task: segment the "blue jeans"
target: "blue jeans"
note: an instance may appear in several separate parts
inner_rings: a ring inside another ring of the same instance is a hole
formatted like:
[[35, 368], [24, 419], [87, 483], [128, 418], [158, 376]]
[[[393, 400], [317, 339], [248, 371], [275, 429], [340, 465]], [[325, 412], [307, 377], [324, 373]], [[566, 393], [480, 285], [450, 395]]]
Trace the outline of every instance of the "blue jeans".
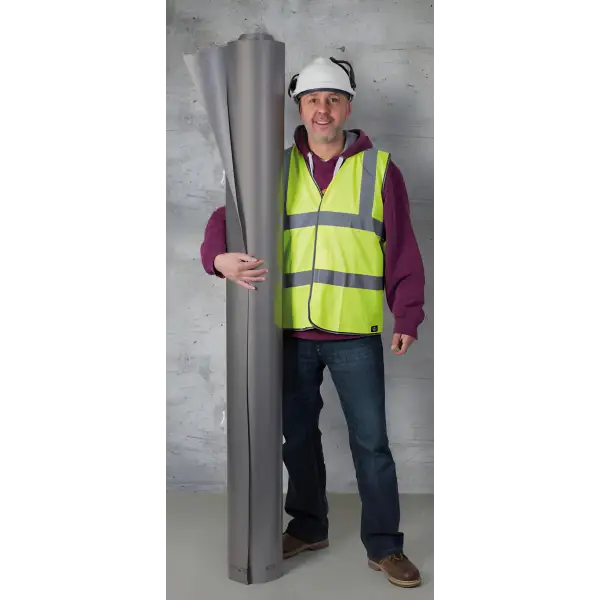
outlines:
[[403, 534], [398, 531], [400, 516], [398, 489], [395, 465], [388, 443], [385, 408], [384, 362], [381, 336], [370, 336], [351, 340], [315, 341], [286, 337], [284, 341], [283, 445], [283, 458], [289, 477], [285, 510], [292, 518], [286, 530], [289, 534], [308, 543], [320, 541], [328, 537], [328, 507], [326, 495], [326, 473], [319, 426], [319, 417], [323, 404], [320, 391], [325, 366], [329, 369], [341, 402], [348, 428], [350, 445], [362, 507], [361, 524], [361, 539], [369, 558], [375, 560], [403, 550]]

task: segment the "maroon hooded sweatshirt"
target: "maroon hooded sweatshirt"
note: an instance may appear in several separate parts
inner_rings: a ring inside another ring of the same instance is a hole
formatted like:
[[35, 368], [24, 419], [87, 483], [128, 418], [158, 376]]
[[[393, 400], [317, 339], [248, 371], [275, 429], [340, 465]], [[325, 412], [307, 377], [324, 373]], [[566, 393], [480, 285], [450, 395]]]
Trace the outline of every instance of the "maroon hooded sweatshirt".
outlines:
[[[386, 243], [385, 273], [384, 278], [387, 303], [395, 319], [394, 332], [417, 338], [417, 330], [424, 318], [424, 271], [422, 259], [409, 216], [409, 203], [405, 183], [398, 167], [390, 161], [383, 188], [384, 236]], [[204, 240], [201, 247], [201, 257], [204, 269], [209, 274], [223, 277], [214, 267], [214, 259], [220, 254], [227, 252], [225, 206], [216, 209], [207, 223]], [[338, 156], [324, 161], [312, 153], [314, 177], [321, 190], [325, 190], [331, 183]], [[346, 132], [346, 145], [340, 157], [348, 158], [362, 151], [372, 148], [372, 143], [362, 130], [351, 130]], [[292, 331], [288, 333], [299, 338], [317, 340], [338, 340], [359, 337], [329, 333], [314, 329], [306, 331]], [[310, 153], [305, 126], [299, 126], [294, 133], [295, 144], [309, 166], [308, 157]]]

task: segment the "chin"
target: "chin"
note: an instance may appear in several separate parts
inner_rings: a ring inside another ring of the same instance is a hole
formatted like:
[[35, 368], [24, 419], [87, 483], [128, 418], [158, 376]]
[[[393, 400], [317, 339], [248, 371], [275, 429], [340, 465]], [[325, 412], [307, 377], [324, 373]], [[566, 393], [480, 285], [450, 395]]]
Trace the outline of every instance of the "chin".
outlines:
[[313, 131], [311, 136], [316, 142], [321, 143], [329, 143], [335, 141], [338, 136], [338, 131], [334, 130], [327, 134], [322, 133], [318, 133]]
[[334, 141], [336, 137], [317, 135], [313, 135], [312, 138], [315, 142], [323, 144], [326, 143], [330, 143]]

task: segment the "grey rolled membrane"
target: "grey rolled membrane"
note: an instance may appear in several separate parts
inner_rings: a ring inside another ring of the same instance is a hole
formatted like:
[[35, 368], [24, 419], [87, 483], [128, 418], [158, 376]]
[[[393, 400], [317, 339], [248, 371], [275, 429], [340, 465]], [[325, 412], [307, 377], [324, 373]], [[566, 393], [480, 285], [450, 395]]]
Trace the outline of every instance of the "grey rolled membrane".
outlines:
[[183, 57], [196, 87], [202, 92], [226, 173], [226, 198], [227, 248], [229, 252], [243, 252], [262, 259], [269, 270], [267, 281], [258, 285], [258, 291], [248, 291], [228, 280], [226, 293], [227, 343], [227, 457], [228, 545], [229, 578], [242, 583], [262, 583], [278, 579], [282, 574], [282, 439], [281, 408], [282, 379], [281, 280], [283, 221], [281, 183], [284, 137], [285, 46], [265, 33], [244, 36], [221, 47], [211, 47]]

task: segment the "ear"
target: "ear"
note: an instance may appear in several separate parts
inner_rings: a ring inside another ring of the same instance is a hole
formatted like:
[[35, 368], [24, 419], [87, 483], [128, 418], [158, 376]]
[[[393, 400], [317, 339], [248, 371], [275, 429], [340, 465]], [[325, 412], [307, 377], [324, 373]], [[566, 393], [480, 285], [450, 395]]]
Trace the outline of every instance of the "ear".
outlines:
[[352, 104], [353, 103], [349, 102], [347, 104], [347, 111], [346, 118], [348, 118], [351, 114], [352, 108]]

